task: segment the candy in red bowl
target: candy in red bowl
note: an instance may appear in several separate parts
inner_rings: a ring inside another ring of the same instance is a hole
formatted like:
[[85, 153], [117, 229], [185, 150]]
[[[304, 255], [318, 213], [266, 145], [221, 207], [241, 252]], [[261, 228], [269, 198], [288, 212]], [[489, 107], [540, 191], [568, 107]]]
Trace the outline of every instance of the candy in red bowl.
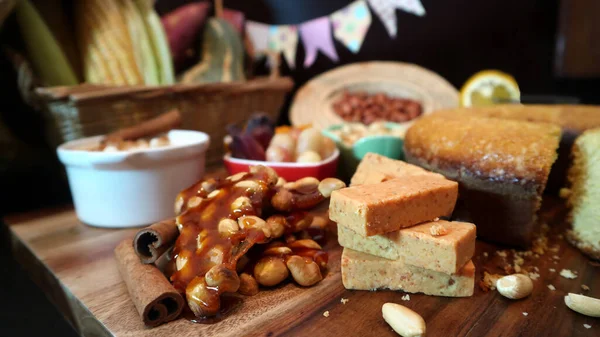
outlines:
[[224, 163], [230, 175], [242, 172], [248, 172], [250, 166], [261, 165], [267, 166], [273, 168], [277, 173], [281, 177], [288, 181], [294, 181], [306, 177], [314, 177], [320, 180], [330, 177], [335, 177], [339, 158], [339, 150], [335, 149], [332, 155], [325, 159], [315, 163], [281, 162], [276, 162], [253, 160], [234, 158], [229, 154], [224, 155]]

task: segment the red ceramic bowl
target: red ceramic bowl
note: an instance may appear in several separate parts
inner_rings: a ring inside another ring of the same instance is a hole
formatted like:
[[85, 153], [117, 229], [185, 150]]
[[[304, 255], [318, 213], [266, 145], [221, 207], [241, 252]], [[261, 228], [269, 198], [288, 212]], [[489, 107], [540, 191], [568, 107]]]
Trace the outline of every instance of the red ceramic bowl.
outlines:
[[224, 155], [224, 163], [230, 175], [242, 172], [247, 172], [250, 166], [259, 165], [267, 166], [273, 168], [278, 174], [281, 177], [288, 181], [294, 181], [306, 177], [314, 177], [320, 180], [330, 177], [335, 177], [339, 158], [339, 150], [336, 148], [334, 152], [329, 158], [317, 163], [270, 162], [233, 158], [228, 154]]

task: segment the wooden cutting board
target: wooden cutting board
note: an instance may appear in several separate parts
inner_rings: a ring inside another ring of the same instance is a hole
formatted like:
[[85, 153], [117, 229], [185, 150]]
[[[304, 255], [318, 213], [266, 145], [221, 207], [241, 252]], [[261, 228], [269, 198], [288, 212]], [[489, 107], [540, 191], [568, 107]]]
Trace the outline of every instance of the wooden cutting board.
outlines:
[[[587, 317], [573, 312], [564, 305], [563, 296], [569, 292], [581, 293], [600, 298], [600, 268], [558, 237], [563, 227], [564, 209], [554, 200], [547, 200], [542, 217], [551, 227], [550, 246], [557, 245], [558, 250], [527, 261], [525, 265], [538, 266], [540, 276], [534, 283], [534, 293], [524, 300], [514, 301], [504, 298], [494, 291], [484, 292], [476, 285], [475, 294], [469, 298], [446, 298], [412, 294], [409, 301], [403, 301], [404, 292], [381, 291], [377, 292], [344, 290], [339, 270], [341, 249], [333, 237], [325, 247], [330, 253], [329, 273], [318, 285], [305, 289], [291, 283], [273, 289], [265, 290], [253, 297], [243, 298], [223, 320], [213, 324], [194, 324], [185, 318], [151, 329], [143, 326], [118, 272], [112, 250], [120, 240], [133, 236], [136, 230], [116, 230], [93, 228], [80, 223], [71, 209], [67, 209], [27, 214], [6, 219], [12, 234], [14, 255], [83, 336], [242, 336], [249, 335], [272, 336], [280, 335], [323, 336], [396, 336], [382, 318], [381, 307], [385, 302], [401, 303], [421, 314], [427, 323], [428, 336], [600, 336], [600, 319]], [[495, 252], [499, 247], [478, 241], [475, 259], [478, 281], [484, 269], [494, 272], [505, 264]], [[562, 268], [577, 271], [578, 277], [572, 280], [558, 276]], [[589, 286], [591, 290], [582, 292], [582, 284]], [[349, 300], [345, 305], [340, 302], [342, 298]], [[547, 287], [551, 284], [555, 287], [554, 291]], [[585, 328], [584, 324], [592, 325], [590, 329]]]

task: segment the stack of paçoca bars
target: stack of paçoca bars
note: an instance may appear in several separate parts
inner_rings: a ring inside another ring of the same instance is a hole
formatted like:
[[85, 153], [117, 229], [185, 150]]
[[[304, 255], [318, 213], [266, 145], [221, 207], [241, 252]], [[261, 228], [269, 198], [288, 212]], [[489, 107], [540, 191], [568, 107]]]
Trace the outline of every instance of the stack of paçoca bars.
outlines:
[[351, 186], [334, 192], [331, 197], [329, 212], [331, 220], [338, 223], [338, 241], [343, 248], [341, 267], [343, 283], [346, 289], [365, 290], [386, 289], [440, 296], [457, 297], [472, 296], [474, 289], [475, 266], [471, 260], [475, 252], [476, 227], [470, 223], [445, 221], [439, 219], [451, 215], [457, 199], [458, 184], [439, 175], [409, 164], [370, 153], [364, 157], [351, 181]]

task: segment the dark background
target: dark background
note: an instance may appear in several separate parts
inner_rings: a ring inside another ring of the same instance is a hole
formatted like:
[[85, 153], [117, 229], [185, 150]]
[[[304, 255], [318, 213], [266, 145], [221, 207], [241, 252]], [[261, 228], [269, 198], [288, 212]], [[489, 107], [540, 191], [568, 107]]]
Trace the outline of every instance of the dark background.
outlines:
[[[423, 18], [397, 10], [398, 37], [391, 39], [377, 16], [373, 13], [371, 25], [359, 54], [354, 54], [334, 39], [340, 62], [334, 63], [321, 54], [310, 69], [303, 69], [304, 49], [299, 42], [295, 70], [290, 70], [284, 63], [282, 73], [293, 77], [298, 87], [314, 76], [342, 64], [371, 60], [392, 60], [415, 63], [437, 72], [458, 88], [474, 73], [483, 69], [499, 69], [515, 76], [524, 94], [538, 94], [576, 96], [583, 104], [600, 104], [600, 79], [561, 78], [555, 75], [556, 40], [559, 35], [559, 0], [421, 0], [427, 13]], [[0, 172], [0, 214], [27, 211], [71, 202], [68, 187], [52, 149], [44, 142], [43, 121], [40, 115], [21, 100], [17, 88], [16, 74], [4, 53], [0, 53], [0, 120], [10, 131], [0, 129]], [[0, 232], [0, 305], [0, 336], [75, 335], [71, 329], [10, 256], [8, 238], [4, 226]], [[352, 2], [346, 0], [224, 0], [226, 7], [243, 11], [248, 19], [271, 24], [295, 24], [334, 12]], [[163, 13], [187, 1], [177, 0], [158, 0], [157, 9]], [[0, 43], [19, 40], [16, 32], [5, 29], [0, 35]], [[7, 142], [7, 131], [13, 135]]]

